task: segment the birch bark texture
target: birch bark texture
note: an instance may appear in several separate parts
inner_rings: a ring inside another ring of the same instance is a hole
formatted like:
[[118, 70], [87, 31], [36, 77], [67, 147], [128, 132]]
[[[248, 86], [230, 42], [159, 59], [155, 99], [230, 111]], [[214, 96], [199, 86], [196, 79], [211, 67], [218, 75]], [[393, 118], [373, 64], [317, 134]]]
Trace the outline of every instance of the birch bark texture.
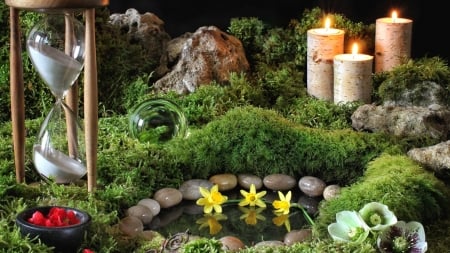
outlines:
[[411, 50], [412, 28], [413, 22], [411, 19], [401, 18], [387, 18], [380, 18], [376, 20], [375, 43], [375, 73], [392, 70], [393, 68], [406, 62], [411, 56]]
[[333, 101], [333, 60], [335, 55], [344, 53], [344, 36], [345, 32], [343, 30], [332, 28], [317, 28], [308, 30], [307, 35], [307, 90], [308, 94], [314, 97], [328, 101]]

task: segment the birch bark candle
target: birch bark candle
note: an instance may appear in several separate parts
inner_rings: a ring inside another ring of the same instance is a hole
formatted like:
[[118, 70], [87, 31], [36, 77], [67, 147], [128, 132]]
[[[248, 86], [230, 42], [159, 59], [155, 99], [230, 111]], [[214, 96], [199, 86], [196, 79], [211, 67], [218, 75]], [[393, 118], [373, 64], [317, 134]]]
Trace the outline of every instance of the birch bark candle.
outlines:
[[372, 85], [372, 80], [373, 56], [365, 54], [358, 54], [358, 49], [357, 44], [353, 44], [352, 54], [339, 54], [334, 57], [334, 103], [337, 104], [343, 102], [349, 102], [360, 101], [366, 103], [371, 103]]
[[333, 101], [333, 59], [335, 55], [344, 53], [344, 31], [339, 29], [330, 28], [330, 20], [326, 18], [325, 27], [323, 28], [318, 28], [307, 30], [307, 90], [308, 94], [319, 99], [330, 101]]
[[403, 63], [411, 57], [411, 47], [412, 29], [413, 21], [410, 19], [402, 18], [398, 18], [396, 11], [393, 11], [391, 18], [388, 17], [376, 19], [375, 44], [375, 72], [389, 71], [393, 68]]

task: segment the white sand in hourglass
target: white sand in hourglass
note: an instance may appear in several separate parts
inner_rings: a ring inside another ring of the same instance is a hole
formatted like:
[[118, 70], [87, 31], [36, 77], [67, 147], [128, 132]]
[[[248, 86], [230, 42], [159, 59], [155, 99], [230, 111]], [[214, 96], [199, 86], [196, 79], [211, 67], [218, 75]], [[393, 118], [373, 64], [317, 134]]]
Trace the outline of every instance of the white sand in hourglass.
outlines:
[[54, 178], [56, 183], [66, 183], [75, 181], [79, 179], [84, 176], [87, 172], [86, 167], [80, 162], [76, 160], [71, 158], [65, 154], [57, 150], [51, 149], [46, 149], [39, 145], [35, 145], [33, 149], [34, 149], [33, 154], [34, 163], [38, 172], [47, 178]]
[[32, 60], [34, 65], [56, 97], [62, 98], [65, 92], [69, 90], [70, 87], [78, 77], [83, 66], [82, 64], [70, 56], [59, 50], [47, 45], [34, 46], [34, 42], [28, 42], [28, 51]]

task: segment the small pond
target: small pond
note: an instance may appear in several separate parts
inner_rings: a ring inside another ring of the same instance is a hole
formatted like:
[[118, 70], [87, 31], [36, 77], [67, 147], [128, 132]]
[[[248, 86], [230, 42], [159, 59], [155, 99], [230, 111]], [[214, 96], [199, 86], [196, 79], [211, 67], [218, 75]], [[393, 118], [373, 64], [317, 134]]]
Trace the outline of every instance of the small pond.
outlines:
[[[196, 205], [195, 201], [184, 201], [180, 204], [174, 207], [162, 210], [160, 214], [145, 228], [157, 231], [167, 238], [179, 233], [188, 231], [191, 235], [218, 239], [225, 236], [234, 236], [239, 238], [245, 245], [250, 246], [262, 241], [267, 241], [274, 240], [283, 241], [286, 233], [292, 230], [296, 230], [309, 227], [308, 223], [302, 212], [299, 208], [291, 208], [289, 215], [276, 215], [271, 204], [272, 200], [278, 199], [276, 192], [268, 192], [265, 198], [267, 204], [267, 208], [252, 207], [248, 206], [244, 207], [238, 207], [238, 200], [243, 197], [235, 191], [233, 194], [227, 193], [228, 198], [237, 200], [236, 203], [228, 203], [222, 206], [223, 212], [207, 214], [203, 213], [203, 207]], [[308, 197], [297, 192], [293, 192], [293, 196], [292, 200], [297, 200], [308, 212], [312, 218], [317, 209], [320, 199]]]

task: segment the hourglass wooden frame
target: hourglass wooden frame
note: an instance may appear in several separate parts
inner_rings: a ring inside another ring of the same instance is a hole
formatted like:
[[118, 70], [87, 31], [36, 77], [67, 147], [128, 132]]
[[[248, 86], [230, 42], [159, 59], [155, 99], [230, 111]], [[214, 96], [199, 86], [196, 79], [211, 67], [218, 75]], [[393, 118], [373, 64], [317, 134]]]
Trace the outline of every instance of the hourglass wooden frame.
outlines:
[[[84, 125], [86, 149], [87, 185], [88, 191], [91, 192], [96, 188], [96, 169], [98, 134], [98, 97], [96, 55], [95, 34], [95, 8], [100, 7], [104, 7], [109, 4], [109, 0], [5, 0], [6, 5], [10, 6], [10, 85], [11, 107], [11, 114], [16, 180], [19, 184], [25, 182], [25, 110], [24, 91], [23, 68], [21, 53], [21, 37], [19, 15], [20, 10], [29, 11], [62, 10], [80, 10], [84, 12], [85, 26], [85, 43], [86, 47], [84, 69]], [[78, 88], [75, 82], [66, 98], [66, 102], [74, 112], [78, 112]]]

